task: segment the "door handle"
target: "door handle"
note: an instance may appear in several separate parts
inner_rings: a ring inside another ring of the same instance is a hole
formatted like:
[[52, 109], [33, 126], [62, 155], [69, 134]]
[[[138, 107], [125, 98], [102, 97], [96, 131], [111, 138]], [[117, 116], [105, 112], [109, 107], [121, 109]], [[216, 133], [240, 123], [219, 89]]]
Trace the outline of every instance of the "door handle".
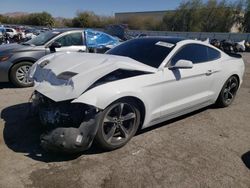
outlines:
[[205, 76], [209, 76], [213, 74], [213, 71], [212, 70], [208, 70], [205, 74], [207, 75]]

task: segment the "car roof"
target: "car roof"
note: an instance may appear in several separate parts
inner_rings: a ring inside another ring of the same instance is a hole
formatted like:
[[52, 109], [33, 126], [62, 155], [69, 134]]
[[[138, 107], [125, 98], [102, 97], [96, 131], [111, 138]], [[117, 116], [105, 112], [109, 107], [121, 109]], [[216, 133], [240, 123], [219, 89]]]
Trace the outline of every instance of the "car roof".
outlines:
[[188, 39], [180, 37], [163, 36], [145, 36], [147, 37], [137, 38], [138, 39], [147, 40], [151, 40], [152, 42], [156, 41], [154, 42], [160, 41], [169, 43], [174, 44], [176, 44], [181, 41], [186, 40]]
[[70, 31], [83, 31], [83, 29], [79, 29], [69, 28], [63, 28], [61, 29], [57, 29], [49, 30], [53, 32], [58, 32], [62, 33]]

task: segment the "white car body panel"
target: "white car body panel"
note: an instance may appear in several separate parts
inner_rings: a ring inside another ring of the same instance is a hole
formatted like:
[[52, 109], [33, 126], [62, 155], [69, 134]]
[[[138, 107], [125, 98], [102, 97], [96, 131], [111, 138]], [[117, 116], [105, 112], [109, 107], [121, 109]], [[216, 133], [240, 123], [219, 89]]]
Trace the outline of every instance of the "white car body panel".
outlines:
[[[36, 89], [38, 91], [57, 102], [59, 101], [71, 99], [78, 97], [96, 81], [101, 78], [107, 74], [112, 72], [118, 69], [129, 70], [135, 70], [149, 72], [155, 72], [158, 70], [126, 57], [116, 56], [111, 56], [103, 54], [72, 53], [69, 52], [65, 54], [58, 53], [47, 56], [53, 63], [52, 65], [48, 64], [45, 69], [38, 66], [43, 62], [45, 58], [40, 59], [31, 69], [31, 75], [35, 78]], [[57, 79], [57, 76], [62, 73], [67, 71], [76, 73], [78, 74], [69, 81], [62, 80]], [[63, 95], [57, 95], [59, 94], [56, 92], [63, 93]], [[65, 61], [70, 63], [61, 64]], [[72, 63], [72, 58], [74, 60]], [[38, 82], [40, 84], [36, 84]]]
[[70, 52], [73, 52], [86, 51], [86, 46], [84, 45], [76, 45], [72, 46], [67, 46], [59, 48], [56, 49], [56, 52], [68, 52], [66, 51]]
[[[242, 59], [231, 57], [221, 51], [221, 58], [214, 61], [196, 64], [195, 63], [192, 69], [182, 69], [172, 70], [168, 68], [168, 63], [173, 55], [183, 46], [187, 44], [193, 43], [205, 45], [218, 50], [218, 49], [204, 42], [191, 40], [184, 40], [177, 43], [175, 47], [162, 63], [158, 69], [151, 67], [129, 58], [118, 56], [94, 54], [70, 53], [64, 54], [58, 53], [47, 56], [39, 60], [31, 69], [31, 77], [35, 79], [36, 83], [35, 89], [44, 95], [57, 102], [72, 99], [72, 103], [82, 103], [94, 106], [99, 109], [104, 109], [118, 99], [125, 97], [133, 97], [139, 99], [145, 105], [145, 116], [143, 128], [147, 127], [165, 120], [173, 118], [209, 105], [215, 102], [226, 80], [233, 75], [238, 75], [241, 84], [244, 72], [244, 63]], [[88, 89], [94, 82], [106, 75], [118, 69], [140, 71], [148, 73], [137, 76], [110, 82]], [[67, 71], [76, 73], [78, 74], [67, 81], [57, 79], [58, 75]], [[43, 68], [39, 66], [46, 60], [52, 61]]]

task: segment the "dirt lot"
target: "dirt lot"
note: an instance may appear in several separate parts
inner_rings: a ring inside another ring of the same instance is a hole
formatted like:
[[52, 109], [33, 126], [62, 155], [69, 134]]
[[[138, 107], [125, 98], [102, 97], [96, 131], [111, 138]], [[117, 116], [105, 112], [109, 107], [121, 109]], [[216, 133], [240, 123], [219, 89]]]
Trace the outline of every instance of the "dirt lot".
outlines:
[[69, 156], [53, 155], [44, 153], [39, 146], [39, 140], [40, 128], [37, 120], [30, 115], [28, 100], [33, 88], [25, 89], [17, 89], [5, 84], [0, 84], [0, 108], [1, 112], [0, 127], [0, 188], [37, 187], [103, 187], [107, 188], [118, 187], [178, 187], [182, 188], [195, 187], [238, 187], [250, 187], [250, 80], [250, 54], [245, 54], [246, 66], [245, 80], [233, 105], [224, 109], [218, 109], [210, 107], [177, 119], [160, 124], [137, 135], [124, 147], [118, 150], [104, 153], [95, 146], [88, 151], [76, 156]]

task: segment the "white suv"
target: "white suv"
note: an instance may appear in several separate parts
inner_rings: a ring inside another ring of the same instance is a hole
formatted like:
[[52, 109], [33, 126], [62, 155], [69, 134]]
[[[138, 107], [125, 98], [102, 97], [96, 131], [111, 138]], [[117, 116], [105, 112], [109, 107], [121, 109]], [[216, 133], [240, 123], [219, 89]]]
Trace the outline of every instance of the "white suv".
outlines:
[[6, 28], [6, 33], [10, 36], [8, 37], [12, 38], [19, 33], [14, 29], [12, 28]]

